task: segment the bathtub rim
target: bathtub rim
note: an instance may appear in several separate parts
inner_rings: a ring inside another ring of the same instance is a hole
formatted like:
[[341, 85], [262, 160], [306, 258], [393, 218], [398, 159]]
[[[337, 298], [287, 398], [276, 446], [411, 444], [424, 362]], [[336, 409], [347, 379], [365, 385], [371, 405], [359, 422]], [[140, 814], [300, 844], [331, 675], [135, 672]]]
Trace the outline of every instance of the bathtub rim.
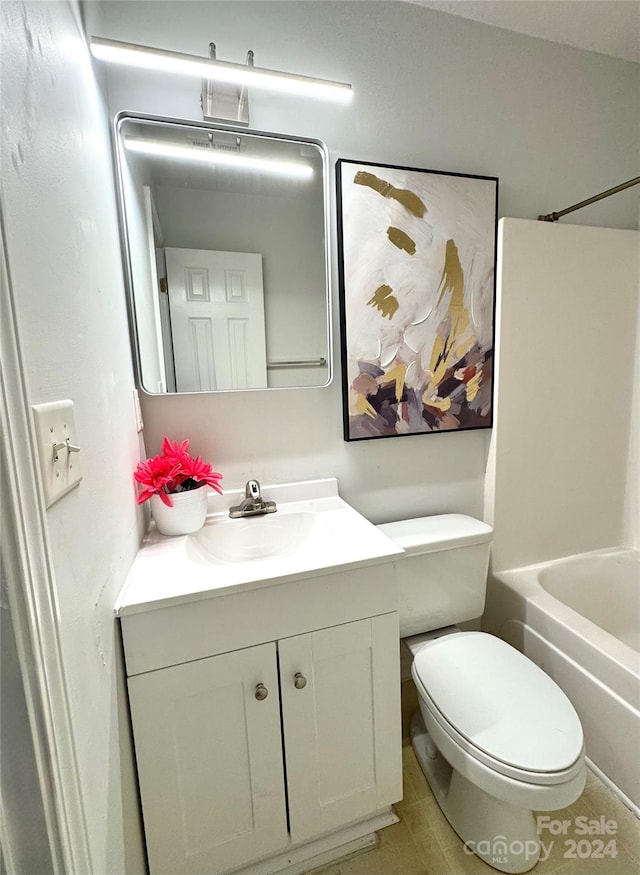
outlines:
[[505, 571], [489, 571], [488, 596], [482, 625], [486, 630], [500, 636], [500, 627], [504, 623], [496, 623], [490, 604], [489, 589], [494, 583], [506, 587], [522, 600], [521, 610], [526, 613], [512, 619], [518, 619], [550, 636], [550, 640], [566, 650], [567, 656], [588, 671], [596, 681], [608, 687], [612, 693], [636, 709], [640, 710], [640, 654], [629, 645], [544, 590], [537, 578], [539, 570], [564, 563], [572, 559], [631, 551], [640, 554], [640, 552], [626, 546], [600, 549]]
[[[638, 674], [640, 653], [632, 647], [619, 639], [612, 633], [585, 617], [576, 610], [563, 602], [556, 596], [546, 590], [539, 581], [538, 574], [542, 571], [564, 565], [576, 560], [581, 560], [593, 557], [632, 553], [640, 557], [640, 550], [630, 547], [620, 546], [594, 550], [507, 570], [497, 571], [490, 568], [488, 577], [501, 580], [529, 600], [543, 607], [551, 607], [547, 600], [552, 600], [552, 605], [562, 609], [568, 624], [579, 628], [584, 622], [586, 631], [596, 629], [601, 633], [620, 645], [620, 656], [623, 657], [626, 650], [635, 655], [630, 667]], [[622, 657], [622, 663], [627, 661]]]

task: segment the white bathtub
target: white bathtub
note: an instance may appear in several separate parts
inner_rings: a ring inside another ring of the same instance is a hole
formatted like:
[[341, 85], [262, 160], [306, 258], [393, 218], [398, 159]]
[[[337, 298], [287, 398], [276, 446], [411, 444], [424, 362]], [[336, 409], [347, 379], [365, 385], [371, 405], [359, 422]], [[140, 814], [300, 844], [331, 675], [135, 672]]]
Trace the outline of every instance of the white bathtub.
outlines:
[[623, 548], [597, 551], [533, 566], [491, 574], [489, 581], [482, 629], [499, 636], [523, 652], [548, 673], [568, 695], [581, 719], [585, 735], [587, 757], [636, 814], [640, 813], [640, 606], [640, 552]]

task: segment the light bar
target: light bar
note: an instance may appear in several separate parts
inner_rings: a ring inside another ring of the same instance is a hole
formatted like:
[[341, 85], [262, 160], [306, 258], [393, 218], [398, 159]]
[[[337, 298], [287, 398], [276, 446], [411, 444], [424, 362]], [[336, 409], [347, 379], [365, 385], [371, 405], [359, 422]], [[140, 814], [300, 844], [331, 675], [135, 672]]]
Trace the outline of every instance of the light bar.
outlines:
[[352, 98], [352, 87], [348, 84], [216, 60], [129, 43], [96, 37], [91, 37], [91, 52], [96, 59], [145, 69], [194, 77], [305, 96], [316, 97], [346, 103]]
[[161, 141], [125, 136], [124, 145], [128, 150], [152, 156], [173, 158], [190, 162], [209, 163], [234, 169], [254, 171], [301, 180], [310, 179], [314, 173], [312, 166], [308, 164], [256, 158], [250, 156], [214, 150], [214, 148], [166, 143]]

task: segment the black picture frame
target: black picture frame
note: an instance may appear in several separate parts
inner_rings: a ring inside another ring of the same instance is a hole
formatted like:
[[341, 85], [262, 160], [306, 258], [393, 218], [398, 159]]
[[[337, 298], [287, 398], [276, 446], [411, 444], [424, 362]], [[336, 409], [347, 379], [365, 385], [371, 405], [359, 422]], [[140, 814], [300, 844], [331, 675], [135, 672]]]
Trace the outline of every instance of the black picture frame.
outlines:
[[493, 355], [495, 340], [495, 278], [497, 235], [498, 178], [342, 159], [336, 161], [338, 258], [344, 440], [350, 441], [490, 428], [493, 420]]

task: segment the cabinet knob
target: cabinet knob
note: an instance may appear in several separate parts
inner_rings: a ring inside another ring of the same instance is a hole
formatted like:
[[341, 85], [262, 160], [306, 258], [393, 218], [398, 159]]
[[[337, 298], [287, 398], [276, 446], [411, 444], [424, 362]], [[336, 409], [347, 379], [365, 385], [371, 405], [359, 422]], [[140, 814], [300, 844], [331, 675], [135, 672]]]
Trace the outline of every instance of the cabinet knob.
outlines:
[[307, 684], [307, 679], [303, 676], [301, 672], [296, 672], [294, 676], [294, 684], [295, 688], [300, 690], [304, 688]]
[[262, 701], [267, 698], [268, 694], [268, 689], [262, 683], [258, 683], [255, 690], [255, 697], [258, 701]]

